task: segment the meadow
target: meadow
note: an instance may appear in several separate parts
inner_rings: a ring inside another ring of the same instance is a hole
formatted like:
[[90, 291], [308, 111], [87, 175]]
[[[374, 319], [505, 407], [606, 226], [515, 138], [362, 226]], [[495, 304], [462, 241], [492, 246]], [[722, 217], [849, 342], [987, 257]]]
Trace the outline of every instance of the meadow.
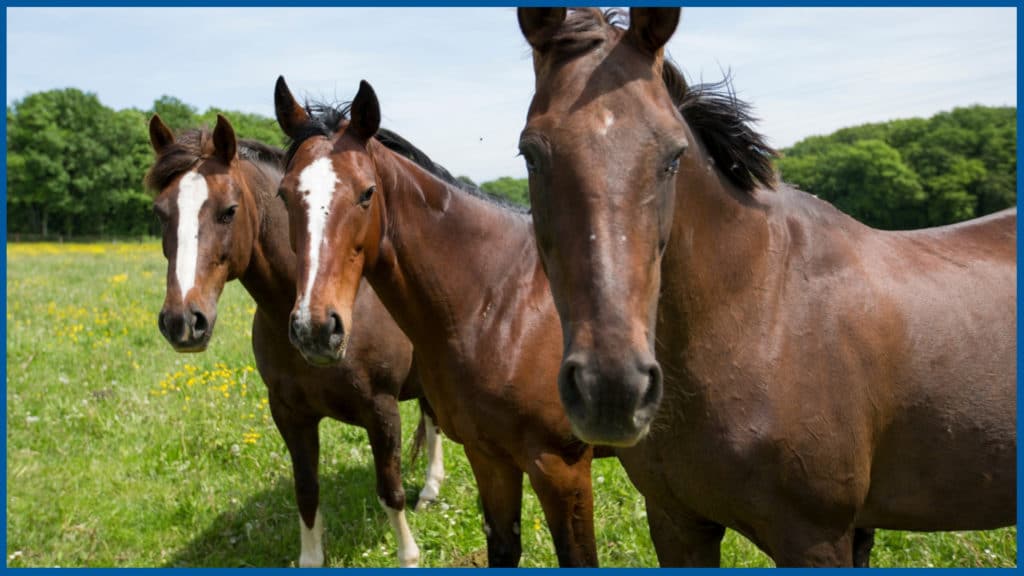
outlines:
[[[157, 241], [89, 244], [12, 244], [7, 246], [7, 566], [266, 567], [295, 566], [299, 551], [298, 518], [287, 451], [271, 420], [264, 386], [254, 366], [250, 343], [254, 304], [238, 283], [230, 283], [221, 297], [213, 341], [204, 354], [178, 355], [162, 340], [155, 321], [163, 300], [166, 266]], [[325, 552], [328, 566], [395, 567], [395, 545], [385, 516], [376, 500], [371, 455], [364, 430], [327, 420], [321, 424], [321, 508], [325, 525]], [[485, 542], [474, 482], [461, 446], [445, 441], [447, 477], [437, 504], [408, 516], [425, 566], [477, 566], [486, 564]], [[993, 531], [931, 534], [879, 531], [872, 559], [874, 566], [1016, 566], [1016, 527]], [[615, 459], [595, 461], [596, 526], [600, 561], [605, 566], [657, 566], [647, 529], [644, 504]], [[522, 566], [557, 566], [544, 517], [530, 486], [524, 485]], [[745, 539], [730, 531], [723, 546], [723, 566], [771, 567], [772, 562]], [[404, 483], [410, 504], [424, 482], [424, 460], [411, 464], [406, 457]], [[414, 401], [402, 405], [404, 443], [408, 447], [420, 413]]]

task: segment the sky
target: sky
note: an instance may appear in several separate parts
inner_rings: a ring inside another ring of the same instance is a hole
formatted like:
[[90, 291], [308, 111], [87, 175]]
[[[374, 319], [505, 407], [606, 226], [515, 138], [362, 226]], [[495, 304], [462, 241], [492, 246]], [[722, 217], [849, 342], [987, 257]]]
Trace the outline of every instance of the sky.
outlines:
[[[284, 75], [295, 96], [338, 101], [352, 98], [362, 78], [370, 82], [380, 98], [384, 125], [401, 134], [455, 174], [481, 182], [503, 176], [526, 177], [522, 159], [516, 157], [518, 138], [534, 88], [530, 49], [519, 32], [514, 8], [338, 8], [7, 8], [6, 100], [9, 105], [35, 91], [72, 87], [96, 94], [107, 107], [149, 109], [161, 95], [172, 95], [202, 111], [212, 106], [273, 116], [273, 86], [278, 75]], [[970, 104], [1016, 105], [1017, 31], [1015, 8], [687, 8], [666, 52], [692, 82], [719, 80], [729, 70], [737, 96], [753, 104], [761, 130], [776, 147], [786, 147], [809, 135], [826, 134], [845, 126], [935, 113]]]

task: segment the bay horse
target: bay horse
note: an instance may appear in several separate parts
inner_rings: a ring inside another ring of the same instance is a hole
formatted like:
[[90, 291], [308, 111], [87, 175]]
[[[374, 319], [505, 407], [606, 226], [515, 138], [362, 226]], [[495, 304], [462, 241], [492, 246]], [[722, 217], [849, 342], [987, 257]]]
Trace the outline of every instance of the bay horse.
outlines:
[[679, 21], [680, 8], [631, 9], [627, 28], [614, 13], [520, 8], [518, 25], [532, 49], [536, 85], [519, 145], [527, 164], [536, 237], [565, 332], [558, 390], [577, 435], [584, 441], [620, 446], [617, 455], [647, 501], [651, 535], [662, 565], [718, 565], [725, 526], [741, 532], [782, 566], [866, 564], [874, 527], [925, 531], [990, 529], [1016, 523], [1016, 209], [963, 223], [918, 231], [889, 232], [871, 229], [815, 197], [778, 182], [771, 165], [774, 152], [751, 127], [750, 109], [724, 85], [689, 86], [663, 52]]
[[345, 363], [328, 367], [311, 367], [288, 342], [289, 315], [295, 296], [297, 260], [289, 245], [287, 215], [284, 205], [275, 198], [282, 173], [284, 152], [256, 141], [237, 139], [229, 120], [219, 115], [214, 131], [192, 130], [176, 138], [157, 114], [150, 120], [149, 135], [157, 159], [146, 176], [148, 186], [158, 192], [153, 208], [162, 225], [163, 251], [168, 263], [165, 301], [157, 322], [164, 337], [179, 353], [204, 351], [213, 334], [219, 297], [227, 281], [238, 279], [257, 304], [252, 331], [252, 345], [258, 371], [267, 387], [271, 414], [291, 456], [300, 521], [301, 551], [299, 566], [322, 566], [324, 558], [322, 546], [323, 526], [319, 509], [319, 421], [325, 417], [366, 428], [374, 457], [377, 492], [396, 536], [400, 564], [416, 565], [419, 552], [404, 514], [405, 495], [400, 472], [401, 429], [398, 401], [418, 397], [423, 416], [416, 444], [426, 435], [428, 469], [420, 503], [436, 499], [444, 473], [440, 441], [417, 374], [412, 346], [368, 286], [361, 291], [355, 307], [368, 323], [352, 337], [352, 353]]
[[529, 216], [472, 188], [459, 186], [453, 177], [397, 134], [380, 128], [380, 106], [373, 89], [364, 81], [348, 110], [299, 106], [282, 77], [274, 90], [277, 122], [292, 141], [281, 192], [289, 208], [293, 245], [299, 255], [297, 293], [290, 329], [296, 346], [327, 361], [345, 355], [349, 330], [372, 320], [353, 307], [364, 276], [416, 348], [425, 392], [447, 437], [463, 445], [479, 489], [490, 566], [517, 566], [521, 555], [520, 520], [524, 472], [528, 477], [544, 510], [560, 566], [597, 566], [590, 468], [594, 449], [573, 435], [555, 388], [559, 362], [560, 325], [535, 248]]

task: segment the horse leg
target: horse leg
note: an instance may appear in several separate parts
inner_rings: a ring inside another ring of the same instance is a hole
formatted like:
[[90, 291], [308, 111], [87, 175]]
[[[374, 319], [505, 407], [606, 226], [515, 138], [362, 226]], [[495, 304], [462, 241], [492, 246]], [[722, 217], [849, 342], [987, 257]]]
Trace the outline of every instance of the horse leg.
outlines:
[[405, 494], [401, 479], [401, 425], [397, 400], [393, 396], [381, 395], [374, 398], [373, 417], [367, 429], [373, 455], [376, 474], [376, 485], [379, 502], [386, 512], [398, 545], [398, 559], [401, 567], [417, 567], [419, 560], [419, 550], [410, 530], [405, 514]]
[[719, 567], [721, 559], [721, 542], [725, 533], [725, 527], [691, 513], [674, 510], [670, 513], [647, 499], [646, 504], [649, 529], [658, 559], [660, 567]]
[[593, 498], [591, 476], [591, 456], [589, 452], [574, 463], [567, 463], [560, 455], [544, 454], [534, 460], [535, 466], [528, 470], [532, 486], [537, 494], [554, 541], [560, 567], [598, 567], [593, 518]]
[[855, 531], [852, 526], [840, 527], [829, 526], [825, 527], [805, 520], [788, 521], [782, 520], [776, 524], [781, 532], [774, 535], [775, 545], [771, 547], [773, 559], [778, 567], [852, 567], [855, 547]]
[[319, 456], [318, 418], [299, 417], [292, 413], [271, 395], [269, 403], [274, 421], [285, 442], [291, 458], [296, 497], [300, 518], [301, 551], [299, 561], [300, 567], [322, 567], [324, 560], [322, 543], [323, 525], [318, 507], [319, 493], [318, 466]]
[[490, 567], [518, 567], [521, 555], [521, 534], [522, 472], [510, 459], [496, 458], [464, 445], [466, 456], [470, 462], [478, 487], [484, 515], [484, 531], [487, 539], [488, 563]]
[[855, 528], [853, 540], [853, 563], [855, 567], [865, 568], [870, 567], [870, 554], [874, 544], [875, 529], [871, 528]]
[[443, 459], [442, 438], [432, 407], [422, 397], [419, 402], [425, 422], [425, 440], [428, 460], [425, 483], [419, 495], [416, 507], [417, 512], [422, 510], [437, 499], [441, 485], [445, 477], [445, 472]]

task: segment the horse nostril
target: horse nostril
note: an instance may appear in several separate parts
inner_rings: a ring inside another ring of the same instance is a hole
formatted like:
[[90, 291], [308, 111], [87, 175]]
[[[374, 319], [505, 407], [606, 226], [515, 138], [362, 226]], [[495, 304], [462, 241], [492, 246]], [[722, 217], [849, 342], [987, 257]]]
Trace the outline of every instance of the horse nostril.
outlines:
[[329, 310], [328, 313], [327, 329], [330, 336], [344, 336], [344, 329], [341, 317], [335, 310]]
[[301, 341], [300, 335], [301, 333], [298, 318], [295, 313], [292, 313], [290, 317], [289, 328], [289, 335], [291, 340], [293, 344], [297, 346]]
[[200, 338], [205, 334], [209, 327], [208, 320], [202, 312], [196, 311], [192, 313], [191, 319], [192, 323], [193, 336], [196, 338]]
[[644, 374], [645, 384], [640, 390], [640, 397], [637, 409], [638, 415], [643, 419], [647, 419], [652, 418], [654, 413], [661, 401], [663, 392], [663, 379], [662, 370], [656, 361], [640, 367], [640, 372]]
[[582, 364], [575, 360], [571, 360], [564, 361], [558, 377], [558, 386], [562, 402], [567, 411], [571, 413], [584, 409], [585, 398], [582, 388], [583, 383], [581, 382]]
[[166, 324], [166, 311], [161, 310], [158, 315], [158, 327], [161, 334], [167, 337], [168, 333], [168, 328]]

